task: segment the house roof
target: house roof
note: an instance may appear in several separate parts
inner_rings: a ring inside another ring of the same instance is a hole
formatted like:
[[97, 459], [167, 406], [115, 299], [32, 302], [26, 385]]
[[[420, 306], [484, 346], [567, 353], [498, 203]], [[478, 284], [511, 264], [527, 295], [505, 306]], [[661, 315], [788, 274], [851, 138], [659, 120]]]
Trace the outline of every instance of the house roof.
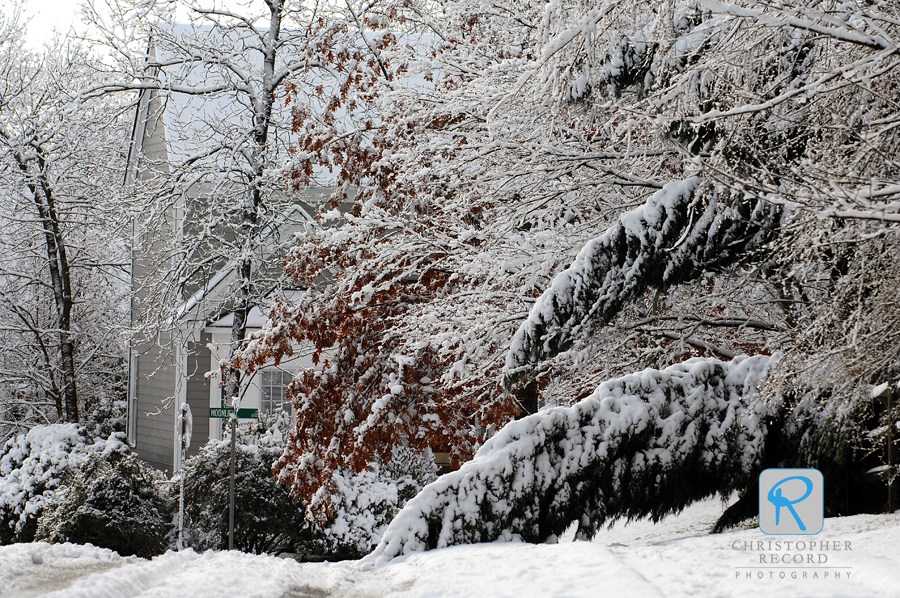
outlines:
[[[208, 316], [202, 308], [203, 303], [213, 304], [228, 288], [234, 278], [237, 262], [232, 260], [223, 267], [203, 286], [177, 308], [175, 317], [180, 320], [192, 317], [195, 319], [206, 319], [217, 315]], [[305, 226], [319, 227], [318, 223], [311, 213], [311, 206], [297, 204], [289, 207], [279, 218], [268, 225], [259, 233], [258, 244], [263, 247], [268, 249], [268, 253], [274, 252], [277, 244], [273, 241], [276, 236], [295, 235]], [[314, 200], [318, 191], [318, 198], [323, 200], [329, 195], [331, 190], [326, 188], [312, 188], [305, 190], [307, 193], [306, 200]]]
[[[266, 321], [267, 317], [259, 307], [255, 306], [250, 311], [247, 317], [247, 328], [262, 328]], [[230, 312], [213, 322], [207, 324], [207, 328], [214, 328], [229, 329], [233, 326], [234, 316], [233, 312]], [[305, 290], [279, 290], [278, 295], [287, 302], [294, 305], [298, 303]]]

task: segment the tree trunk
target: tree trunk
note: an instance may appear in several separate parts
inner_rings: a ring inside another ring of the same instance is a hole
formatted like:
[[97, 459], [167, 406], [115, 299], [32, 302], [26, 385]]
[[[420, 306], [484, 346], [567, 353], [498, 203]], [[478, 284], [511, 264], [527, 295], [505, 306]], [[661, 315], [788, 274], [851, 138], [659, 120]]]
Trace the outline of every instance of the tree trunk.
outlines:
[[253, 104], [254, 112], [254, 139], [256, 147], [253, 156], [255, 161], [253, 178], [250, 182], [250, 204], [243, 214], [243, 223], [246, 229], [246, 254], [241, 258], [238, 270], [240, 285], [239, 294], [233, 311], [232, 338], [226, 388], [226, 396], [229, 406], [236, 405], [240, 396], [241, 380], [241, 371], [234, 367], [234, 358], [243, 347], [247, 332], [247, 319], [251, 308], [253, 266], [252, 261], [254, 236], [257, 232], [258, 214], [264, 200], [261, 187], [264, 175], [266, 146], [268, 139], [268, 132], [275, 100], [274, 77], [276, 54], [276, 46], [279, 37], [283, 7], [283, 2], [279, 0], [269, 2], [270, 16], [270, 25], [265, 46], [263, 84], [260, 94]]
[[40, 187], [33, 183], [28, 183], [31, 194], [42, 223], [49, 270], [57, 314], [57, 327], [59, 343], [60, 362], [59, 366], [62, 379], [62, 397], [66, 422], [79, 422], [79, 415], [75, 375], [74, 355], [75, 351], [74, 340], [71, 333], [71, 314], [74, 301], [71, 288], [71, 275], [65, 243], [60, 227], [60, 221], [52, 188], [49, 183], [47, 175], [48, 166], [42, 150], [37, 147], [39, 154], [38, 158]]
[[519, 407], [518, 419], [538, 412], [538, 401], [537, 382], [533, 380], [526, 385], [520, 387], [516, 392], [516, 397]]

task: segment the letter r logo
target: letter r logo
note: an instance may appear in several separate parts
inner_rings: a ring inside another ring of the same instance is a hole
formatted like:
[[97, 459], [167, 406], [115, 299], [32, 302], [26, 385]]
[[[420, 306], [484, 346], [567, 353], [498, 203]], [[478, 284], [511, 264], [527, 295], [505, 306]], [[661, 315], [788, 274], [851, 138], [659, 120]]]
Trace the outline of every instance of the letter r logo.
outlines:
[[760, 474], [759, 503], [759, 526], [762, 533], [793, 535], [818, 534], [824, 527], [824, 483], [822, 473], [815, 469], [767, 469]]

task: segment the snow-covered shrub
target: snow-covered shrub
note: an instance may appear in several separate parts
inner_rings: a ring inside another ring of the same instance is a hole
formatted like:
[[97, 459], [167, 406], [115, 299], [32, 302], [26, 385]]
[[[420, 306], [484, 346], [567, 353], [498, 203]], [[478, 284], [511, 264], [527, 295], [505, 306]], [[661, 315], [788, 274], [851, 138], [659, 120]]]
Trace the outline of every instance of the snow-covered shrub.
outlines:
[[120, 436], [114, 434], [107, 439], [89, 437], [78, 424], [54, 424], [43, 426], [36, 426], [26, 433], [10, 439], [0, 449], [0, 544], [31, 541], [35, 533], [38, 519], [46, 503], [69, 469], [79, 466], [90, 454], [105, 454], [127, 450]]
[[603, 383], [591, 396], [570, 407], [553, 408], [510, 423], [481, 448], [474, 459], [455, 472], [444, 475], [413, 498], [392, 522], [372, 557], [381, 561], [401, 554], [462, 543], [486, 542], [517, 537], [530, 542], [541, 542], [563, 533], [574, 522], [581, 536], [592, 537], [603, 524], [615, 519], [649, 516], [658, 519], [712, 494], [745, 489], [761, 469], [769, 428], [778, 425], [772, 408], [759, 399], [756, 390], [776, 358], [741, 356], [727, 363], [712, 359], [693, 359], [661, 371], [650, 369]]
[[[390, 522], [407, 502], [436, 477], [436, 467], [430, 450], [422, 455], [403, 447], [395, 447], [392, 461], [383, 465], [373, 464], [370, 469], [356, 474], [345, 470], [333, 473], [333, 481], [337, 491], [327, 492], [322, 488], [313, 499], [326, 502], [325, 511], [331, 514], [323, 525], [321, 537], [318, 541], [323, 553], [351, 557], [359, 557], [369, 553], [377, 546]], [[315, 520], [313, 513], [308, 513], [309, 520]]]
[[[235, 499], [234, 548], [259, 554], [266, 553], [297, 552], [301, 546], [309, 540], [311, 534], [304, 520], [304, 504], [291, 495], [288, 486], [278, 483], [272, 472], [272, 465], [282, 454], [283, 436], [290, 419], [284, 414], [260, 415], [260, 423], [244, 424], [238, 430], [235, 465]], [[184, 475], [186, 543], [198, 550], [226, 549], [228, 544], [230, 458], [230, 438], [220, 441], [212, 440], [200, 450], [199, 454], [187, 460], [182, 471]]]
[[147, 558], [163, 553], [168, 547], [167, 535], [172, 527], [172, 502], [161, 484], [165, 479], [164, 474], [142, 463], [136, 455], [129, 451], [93, 452], [64, 479], [64, 484], [56, 490], [47, 502], [38, 523], [36, 539], [57, 543], [69, 542], [80, 544], [88, 543], [113, 550], [124, 556], [131, 555]]
[[102, 400], [98, 404], [95, 410], [92, 411], [85, 422], [85, 427], [89, 430], [92, 437], [99, 438], [107, 438], [116, 433], [126, 434], [127, 421], [127, 402], [120, 400]]

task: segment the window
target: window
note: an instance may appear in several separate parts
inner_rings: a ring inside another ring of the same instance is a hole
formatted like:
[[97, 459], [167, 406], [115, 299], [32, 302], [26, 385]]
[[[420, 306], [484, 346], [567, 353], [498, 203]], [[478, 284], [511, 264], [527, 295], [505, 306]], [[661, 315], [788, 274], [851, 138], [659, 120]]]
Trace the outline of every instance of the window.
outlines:
[[291, 413], [291, 404], [289, 400], [285, 398], [285, 394], [293, 378], [291, 373], [278, 370], [263, 370], [261, 373], [261, 386], [260, 411], [265, 412], [274, 413], [277, 409], [281, 409], [288, 413]]

